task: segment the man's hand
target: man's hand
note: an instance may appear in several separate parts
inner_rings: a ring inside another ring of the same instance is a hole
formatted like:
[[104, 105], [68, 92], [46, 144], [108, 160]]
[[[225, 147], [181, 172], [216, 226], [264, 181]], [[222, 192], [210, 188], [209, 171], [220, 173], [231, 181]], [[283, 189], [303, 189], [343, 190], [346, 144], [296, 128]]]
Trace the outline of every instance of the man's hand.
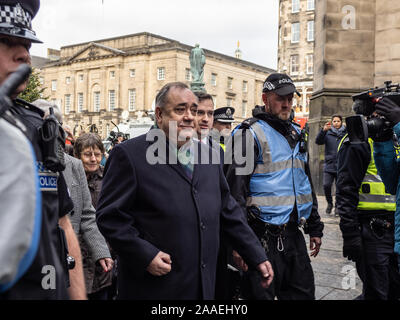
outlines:
[[[258, 265], [257, 268], [261, 275], [262, 281], [261, 280], [261, 285], [264, 289], [265, 288], [269, 287], [272, 281], [274, 276], [274, 272], [273, 271], [272, 266], [268, 260], [266, 260]], [[233, 259], [237, 267], [244, 271], [248, 271], [248, 267], [247, 265], [239, 254], [234, 250], [233, 251]]]
[[387, 97], [385, 97], [379, 101], [376, 105], [376, 112], [384, 117], [393, 124], [396, 125], [399, 121], [400, 123], [400, 106]]
[[155, 276], [161, 276], [166, 274], [170, 272], [171, 270], [171, 266], [172, 262], [169, 254], [159, 251], [157, 255], [154, 258], [149, 265], [146, 270], [151, 274]]
[[343, 256], [348, 258], [348, 260], [353, 261], [355, 262], [360, 260], [362, 255], [362, 240], [360, 235], [353, 235], [355, 236], [348, 237], [344, 237], [343, 242]]
[[310, 237], [310, 248], [311, 252], [310, 256], [312, 257], [316, 257], [318, 255], [322, 242], [320, 237]]
[[107, 272], [112, 270], [114, 262], [111, 258], [101, 258], [103, 259], [99, 259], [98, 261], [102, 267], [104, 272]]
[[247, 265], [239, 254], [234, 250], [233, 250], [232, 254], [234, 263], [235, 263], [237, 267], [241, 270], [245, 272], [248, 270], [248, 266]]
[[274, 274], [272, 266], [268, 260], [265, 261], [261, 263], [257, 266], [257, 270], [261, 273], [262, 280], [261, 282], [261, 286], [264, 288], [268, 288], [273, 280], [274, 276]]

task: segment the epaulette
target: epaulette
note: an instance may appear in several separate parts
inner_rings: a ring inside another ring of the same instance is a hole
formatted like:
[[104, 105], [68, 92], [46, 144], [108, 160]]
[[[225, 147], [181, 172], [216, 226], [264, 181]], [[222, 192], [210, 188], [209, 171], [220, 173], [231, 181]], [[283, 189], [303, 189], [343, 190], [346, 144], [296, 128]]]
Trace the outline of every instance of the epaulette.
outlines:
[[258, 119], [254, 117], [246, 119], [241, 123], [241, 128], [250, 128], [252, 124], [253, 124], [259, 120], [260, 119]]
[[45, 112], [39, 108], [32, 104], [22, 99], [18, 98], [16, 98], [15, 101], [17, 104], [31, 111], [39, 114], [41, 118], [43, 118], [45, 114]]

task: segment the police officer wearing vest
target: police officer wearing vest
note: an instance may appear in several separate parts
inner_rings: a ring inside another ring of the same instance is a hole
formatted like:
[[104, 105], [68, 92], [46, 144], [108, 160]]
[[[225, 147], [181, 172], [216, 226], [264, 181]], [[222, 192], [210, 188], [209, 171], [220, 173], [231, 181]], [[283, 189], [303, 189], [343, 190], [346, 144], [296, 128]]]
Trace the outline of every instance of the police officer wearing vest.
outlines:
[[[363, 292], [359, 299], [372, 300], [379, 300], [398, 299], [400, 291], [400, 280], [393, 248], [394, 242], [394, 213], [396, 208], [395, 197], [387, 192], [375, 165], [373, 154], [373, 140], [369, 137], [368, 142], [352, 143], [346, 134], [338, 146], [337, 169], [336, 202], [337, 208], [340, 218], [340, 227], [343, 238], [343, 256], [355, 262], [358, 275], [363, 283]], [[373, 136], [376, 141], [385, 140], [385, 136]], [[386, 136], [391, 137], [392, 133], [390, 131]]]
[[[35, 155], [41, 194], [40, 236], [32, 263], [28, 266], [21, 278], [6, 291], [0, 294], [0, 299], [69, 299], [67, 292], [69, 269], [73, 267], [73, 259], [68, 256], [68, 249], [64, 242], [78, 244], [71, 225], [66, 214], [72, 210], [73, 205], [68, 195], [65, 183], [61, 173], [63, 168], [61, 159], [56, 156], [60, 145], [56, 142], [62, 140], [62, 131], [57, 129], [56, 122], [47, 121], [48, 126], [46, 131], [43, 112], [30, 104], [15, 97], [27, 87], [24, 81], [11, 96], [13, 104], [9, 110], [10, 114], [17, 122], [21, 122], [26, 129], [24, 133], [32, 145]], [[4, 82], [21, 64], [30, 64], [30, 58], [29, 51], [31, 44], [41, 42], [36, 36], [31, 26], [31, 21], [39, 9], [39, 0], [28, 0], [8, 1], [0, 0], [0, 56], [1, 60], [0, 69], [0, 83]], [[75, 277], [72, 277], [71, 282], [76, 287]], [[71, 252], [77, 252], [75, 247], [70, 249]], [[70, 294], [74, 295], [75, 291], [71, 289]], [[58, 222], [64, 229], [58, 227]], [[56, 127], [55, 131], [49, 130]], [[84, 294], [80, 296], [84, 298]]]
[[[239, 267], [245, 271], [242, 288], [244, 299], [261, 299], [300, 300], [315, 299], [315, 289], [314, 276], [304, 237], [300, 229], [301, 225], [310, 237], [311, 256], [317, 256], [321, 245], [323, 226], [318, 213], [318, 207], [310, 176], [306, 139], [299, 126], [291, 121], [292, 102], [294, 93], [298, 93], [290, 77], [285, 74], [273, 73], [264, 81], [262, 99], [266, 108], [259, 108], [253, 113], [254, 117], [246, 120], [233, 131], [233, 163], [225, 167], [227, 178], [232, 194], [247, 214], [248, 222], [259, 238], [269, 256], [273, 267], [276, 271], [274, 280], [268, 289], [263, 289], [257, 285], [257, 275], [245, 265], [238, 254], [234, 252], [234, 257]], [[239, 142], [243, 143], [241, 149], [246, 151], [246, 159], [250, 159], [249, 153], [254, 152], [252, 172], [240, 175], [238, 169], [242, 167], [236, 160], [235, 150]], [[250, 151], [245, 149], [249, 144], [253, 146]], [[250, 133], [251, 140], [247, 138]]]

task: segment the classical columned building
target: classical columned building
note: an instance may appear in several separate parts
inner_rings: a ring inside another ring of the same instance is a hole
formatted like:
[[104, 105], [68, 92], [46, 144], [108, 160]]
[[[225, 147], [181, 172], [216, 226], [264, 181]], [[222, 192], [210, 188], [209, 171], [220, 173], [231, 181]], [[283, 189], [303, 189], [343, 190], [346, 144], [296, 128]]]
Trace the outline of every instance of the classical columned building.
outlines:
[[[160, 88], [168, 82], [179, 81], [190, 84], [191, 78], [189, 56], [193, 47], [168, 38], [144, 32], [135, 34], [61, 47], [59, 51], [51, 50], [52, 61], [41, 67], [42, 85], [47, 88], [43, 94], [60, 107], [64, 115], [64, 121], [73, 128], [85, 131], [91, 124], [96, 124], [100, 134], [104, 139], [113, 127], [113, 123], [118, 124], [125, 118], [129, 121], [134, 121], [139, 117], [149, 115], [154, 109], [154, 99]], [[261, 95], [263, 82], [268, 75], [275, 70], [243, 60], [238, 57], [228, 56], [203, 48], [206, 56], [206, 64], [204, 70], [205, 89], [213, 97], [216, 107], [232, 106], [236, 109], [235, 118], [237, 123], [250, 116], [252, 108], [257, 104], [262, 104]]]

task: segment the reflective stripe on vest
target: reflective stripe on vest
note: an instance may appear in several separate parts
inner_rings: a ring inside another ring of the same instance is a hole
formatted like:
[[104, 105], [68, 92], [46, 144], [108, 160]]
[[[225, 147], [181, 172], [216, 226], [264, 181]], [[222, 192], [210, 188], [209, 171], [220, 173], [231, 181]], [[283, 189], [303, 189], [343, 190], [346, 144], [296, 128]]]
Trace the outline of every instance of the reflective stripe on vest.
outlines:
[[[259, 120], [250, 126], [250, 129], [254, 135], [261, 152], [259, 157], [256, 162], [256, 168], [250, 180], [250, 191], [247, 201], [247, 206], [257, 206], [261, 211], [260, 219], [271, 224], [278, 225], [284, 224], [288, 222], [294, 206], [296, 203], [298, 215], [298, 222], [302, 216], [307, 219], [310, 216], [313, 202], [311, 190], [311, 185], [305, 172], [305, 163], [307, 159], [307, 153], [299, 153], [299, 143], [297, 143], [293, 151], [285, 138], [265, 122]], [[294, 125], [293, 130], [299, 131]]]
[[[357, 208], [359, 210], [378, 210], [395, 211], [396, 207], [395, 196], [386, 193], [385, 187], [378, 173], [374, 162], [373, 153], [373, 141], [369, 137], [368, 141], [370, 146], [371, 152], [371, 160], [359, 191], [359, 202]], [[368, 193], [364, 193], [363, 190], [363, 185], [367, 185], [368, 187], [364, 189], [368, 189], [370, 191]]]

